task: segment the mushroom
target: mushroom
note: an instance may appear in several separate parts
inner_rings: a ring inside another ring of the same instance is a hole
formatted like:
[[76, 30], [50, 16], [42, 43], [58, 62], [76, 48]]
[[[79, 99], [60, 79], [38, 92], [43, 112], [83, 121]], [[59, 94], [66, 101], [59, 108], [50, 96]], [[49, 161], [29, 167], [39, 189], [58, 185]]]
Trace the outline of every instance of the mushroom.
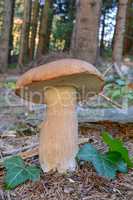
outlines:
[[91, 96], [100, 92], [103, 86], [104, 81], [102, 76], [95, 67], [88, 63], [87, 62], [75, 59], [64, 59], [55, 61], [30, 70], [20, 77], [17, 82], [16, 87], [16, 94], [29, 101], [36, 103], [42, 103], [47, 105], [47, 112], [46, 119], [43, 123], [40, 134], [39, 155], [40, 163], [42, 168], [45, 173], [51, 170], [56, 170], [59, 172], [65, 172], [68, 170], [72, 171], [75, 170], [76, 164], [75, 158], [78, 151], [78, 123], [76, 111], [77, 99], [77, 95], [82, 94], [82, 89], [86, 88], [88, 93], [90, 93]]

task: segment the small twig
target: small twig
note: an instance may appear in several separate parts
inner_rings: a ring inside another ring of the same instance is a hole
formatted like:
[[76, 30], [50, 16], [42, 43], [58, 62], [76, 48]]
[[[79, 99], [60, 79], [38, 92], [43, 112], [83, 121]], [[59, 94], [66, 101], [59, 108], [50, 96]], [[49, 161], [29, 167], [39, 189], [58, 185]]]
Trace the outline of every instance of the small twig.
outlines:
[[0, 199], [2, 200], [6, 200], [6, 198], [4, 194], [4, 191], [0, 189]]
[[103, 98], [113, 105], [117, 108], [118, 108], [122, 109], [123, 107], [119, 104], [116, 102], [115, 102], [108, 97], [104, 95], [101, 93], [100, 92], [99, 96], [103, 97]]
[[133, 191], [133, 186], [127, 183], [119, 183], [119, 186], [125, 187], [127, 189]]
[[11, 200], [10, 191], [7, 191], [6, 195], [7, 193], [7, 200]]
[[39, 143], [34, 143], [34, 144], [23, 147], [21, 147], [17, 149], [10, 151], [6, 152], [8, 151], [4, 152], [2, 152], [2, 155], [5, 156], [15, 155], [25, 151], [31, 150], [36, 147], [37, 147]]
[[112, 68], [112, 63], [111, 66], [109, 66], [106, 70], [103, 75], [105, 77], [107, 74]]

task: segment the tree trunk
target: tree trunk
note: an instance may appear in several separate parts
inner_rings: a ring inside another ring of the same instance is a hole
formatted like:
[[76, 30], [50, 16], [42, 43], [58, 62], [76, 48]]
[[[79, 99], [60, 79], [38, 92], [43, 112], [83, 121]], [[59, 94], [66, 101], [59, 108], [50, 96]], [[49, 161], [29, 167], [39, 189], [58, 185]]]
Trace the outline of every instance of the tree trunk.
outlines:
[[100, 47], [100, 55], [103, 56], [104, 48], [104, 42], [105, 28], [105, 24], [106, 12], [104, 12], [102, 18], [103, 16], [102, 21], [102, 27], [101, 34]]
[[9, 65], [11, 63], [11, 59], [12, 57], [11, 52], [13, 49], [13, 38], [14, 40], [13, 33], [13, 26], [14, 18], [15, 6], [16, 0], [13, 0], [12, 9], [11, 23], [10, 37], [9, 40], [9, 52], [8, 57]]
[[98, 42], [100, 18], [101, 8], [101, 0], [95, 1], [97, 0], [78, 0], [77, 3], [77, 10], [76, 23], [74, 28], [72, 40], [71, 45], [71, 52], [74, 57], [85, 60], [93, 64], [97, 63], [96, 62], [97, 55], [98, 51]]
[[5, 0], [4, 5], [4, 13], [3, 22], [2, 31], [2, 35], [0, 43], [0, 70], [1, 72], [5, 72], [6, 71], [8, 66], [9, 50], [9, 46], [11, 33], [13, 24], [12, 23], [12, 14], [13, 10], [14, 0]]
[[121, 63], [123, 55], [123, 46], [125, 30], [126, 13], [128, 0], [119, 0], [118, 9], [116, 20], [116, 24], [114, 40], [113, 53], [113, 63], [116, 63], [119, 67], [121, 64]]
[[31, 32], [30, 47], [30, 53], [29, 51], [30, 55], [30, 59], [31, 61], [34, 57], [36, 42], [35, 43], [37, 31], [38, 22], [39, 12], [39, 1], [37, 0], [35, 0], [33, 4], [33, 12], [31, 22]]
[[42, 55], [47, 53], [49, 48], [49, 43], [51, 30], [53, 17], [52, 0], [45, 0], [45, 4], [42, 10], [41, 18], [40, 22], [39, 35], [39, 40], [38, 45], [37, 56], [40, 57]]
[[29, 34], [30, 30], [31, 14], [32, 0], [25, 0], [24, 3], [24, 14], [22, 28], [21, 34], [20, 49], [19, 57], [18, 61], [18, 65], [21, 69], [22, 68], [24, 64], [28, 61], [29, 45]]
[[131, 54], [132, 56], [133, 52], [133, 0], [128, 0], [127, 12], [126, 17], [126, 28], [125, 35], [124, 44], [124, 48], [123, 52], [124, 50], [124, 55]]
[[[4, 3], [4, 1], [0, 1], [0, 33], [3, 31], [2, 30], [3, 17], [4, 13], [3, 15]], [[0, 39], [1, 37], [1, 33], [0, 35]]]
[[72, 25], [72, 29], [70, 30], [69, 31], [66, 38], [65, 39], [64, 53], [65, 51], [69, 51], [70, 50], [71, 42], [72, 33], [73, 29], [72, 31], [73, 27], [73, 22], [75, 18], [75, 6], [76, 0], [70, 0], [69, 2], [69, 6], [68, 10], [69, 10], [68, 14], [68, 18], [70, 25], [71, 27]]

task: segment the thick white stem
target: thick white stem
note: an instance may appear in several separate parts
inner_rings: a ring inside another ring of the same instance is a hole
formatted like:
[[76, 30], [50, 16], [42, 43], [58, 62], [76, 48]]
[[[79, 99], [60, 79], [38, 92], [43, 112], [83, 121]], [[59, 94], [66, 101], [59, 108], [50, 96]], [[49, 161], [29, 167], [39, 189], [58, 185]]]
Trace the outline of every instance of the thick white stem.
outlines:
[[60, 172], [65, 172], [68, 170], [72, 171], [75, 170], [76, 165], [75, 158], [76, 155], [78, 150], [78, 124], [76, 112], [76, 90], [72, 87], [57, 87], [59, 88], [54, 88], [48, 89], [45, 93], [45, 98], [47, 105], [47, 118], [42, 127], [40, 138], [40, 160], [41, 166], [44, 172], [46, 172], [52, 170], [57, 170]]

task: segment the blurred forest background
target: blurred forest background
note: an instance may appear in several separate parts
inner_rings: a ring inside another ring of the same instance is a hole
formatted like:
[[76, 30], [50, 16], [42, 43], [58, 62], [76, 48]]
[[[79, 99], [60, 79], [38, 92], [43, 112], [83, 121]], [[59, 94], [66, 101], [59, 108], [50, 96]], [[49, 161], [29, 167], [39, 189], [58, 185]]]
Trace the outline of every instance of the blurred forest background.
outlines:
[[27, 64], [40, 59], [44, 56], [43, 62], [47, 62], [47, 55], [50, 55], [54, 53], [55, 59], [62, 57], [73, 57], [82, 59], [94, 64], [97, 64], [100, 57], [105, 59], [109, 59], [114, 63], [120, 64], [122, 62], [123, 56], [132, 59], [133, 55], [133, 0], [82, 0], [8, 0], [1, 0], [0, 3], [0, 72], [7, 72], [8, 69], [16, 68], [24, 71]]

